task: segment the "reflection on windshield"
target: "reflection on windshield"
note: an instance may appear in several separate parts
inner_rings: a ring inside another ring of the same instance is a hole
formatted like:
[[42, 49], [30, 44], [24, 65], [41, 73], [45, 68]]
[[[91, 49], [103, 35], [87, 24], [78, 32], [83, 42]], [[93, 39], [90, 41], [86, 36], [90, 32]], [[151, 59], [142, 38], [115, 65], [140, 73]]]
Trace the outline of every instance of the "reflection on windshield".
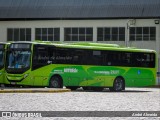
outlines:
[[0, 51], [0, 66], [1, 68], [4, 64], [3, 51]]
[[12, 51], [9, 53], [8, 60], [8, 68], [28, 68], [30, 65], [30, 57], [31, 53], [28, 51]]

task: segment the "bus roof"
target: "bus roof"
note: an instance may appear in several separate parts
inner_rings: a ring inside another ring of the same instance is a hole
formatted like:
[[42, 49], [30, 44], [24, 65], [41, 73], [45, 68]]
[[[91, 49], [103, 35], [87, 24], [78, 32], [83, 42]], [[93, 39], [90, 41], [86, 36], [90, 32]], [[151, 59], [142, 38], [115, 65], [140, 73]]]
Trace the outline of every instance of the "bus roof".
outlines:
[[71, 48], [87, 49], [102, 50], [106, 50], [121, 51], [128, 51], [132, 52], [130, 51], [135, 52], [157, 52], [155, 50], [145, 49], [132, 48], [128, 47], [112, 47], [98, 46], [93, 46], [95, 45], [89, 46], [75, 45], [67, 45], [63, 44], [59, 44], [54, 46], [56, 46], [56, 47]]
[[0, 42], [0, 44], [4, 44], [3, 45], [8, 43], [3, 42]]
[[7, 44], [9, 43], [1, 42], [0, 43], [0, 50], [3, 50], [7, 48]]
[[98, 43], [84, 42], [77, 42], [73, 43], [67, 43], [71, 45], [76, 45], [89, 46], [94, 46], [107, 47], [121, 47], [117, 44], [110, 44]]
[[147, 49], [140, 49], [133, 47], [120, 47], [119, 45], [115, 44], [107, 44], [103, 43], [105, 44], [99, 43], [82, 43], [84, 42], [78, 43], [58, 43], [57, 41], [57, 43], [42, 41], [32, 41], [34, 42], [30, 41], [18, 41], [16, 42], [10, 42], [13, 43], [28, 43], [33, 44], [46, 45], [50, 45], [61, 48], [72, 48], [83, 49], [87, 49], [102, 50], [106, 50], [121, 51], [136, 52], [143, 52], [156, 53], [156, 51], [155, 50]]

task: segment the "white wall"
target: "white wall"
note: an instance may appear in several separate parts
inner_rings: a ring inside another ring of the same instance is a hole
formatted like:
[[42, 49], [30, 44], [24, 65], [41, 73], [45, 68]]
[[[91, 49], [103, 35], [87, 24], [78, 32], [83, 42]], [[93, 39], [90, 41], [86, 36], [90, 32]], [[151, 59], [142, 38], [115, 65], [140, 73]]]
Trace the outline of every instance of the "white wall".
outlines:
[[[56, 27], [60, 27], [60, 39], [62, 43], [64, 39], [64, 28], [67, 27], [93, 27], [93, 42], [96, 42], [97, 38], [97, 27], [125, 27], [126, 29], [126, 39], [125, 43], [124, 41], [114, 41], [104, 42], [107, 43], [116, 43], [124, 46], [127, 43], [129, 47], [130, 46], [132, 46], [140, 48], [152, 49], [156, 50], [159, 56], [159, 61], [160, 59], [160, 24], [155, 24], [154, 19], [136, 19], [136, 24], [133, 26], [136, 27], [145, 27], [143, 26], [149, 27], [151, 26], [156, 27], [156, 41], [134, 41], [128, 42], [127, 41], [128, 39], [129, 38], [128, 33], [127, 24], [129, 20], [127, 19], [116, 19], [112, 20], [46, 20], [36, 21], [38, 20], [32, 21], [0, 21], [0, 41], [3, 42], [7, 41], [7, 28], [31, 28], [32, 30], [32, 40], [35, 40], [35, 28], [39, 28]], [[160, 67], [160, 64], [159, 65]]]

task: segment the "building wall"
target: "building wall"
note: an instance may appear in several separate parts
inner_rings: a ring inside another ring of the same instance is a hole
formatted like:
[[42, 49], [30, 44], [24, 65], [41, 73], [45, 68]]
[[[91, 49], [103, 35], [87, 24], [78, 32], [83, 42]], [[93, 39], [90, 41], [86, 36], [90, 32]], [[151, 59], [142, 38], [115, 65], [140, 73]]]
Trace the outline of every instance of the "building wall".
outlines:
[[[135, 24], [130, 24], [130, 20], [126, 19], [116, 19], [112, 20], [46, 20], [22, 21], [0, 21], [0, 35], [1, 37], [0, 41], [2, 42], [6, 42], [7, 40], [7, 28], [31, 28], [32, 33], [31, 35], [31, 39], [34, 40], [35, 40], [35, 28], [45, 28], [56, 27], [60, 28], [60, 41], [63, 42], [64, 40], [64, 28], [69, 27], [92, 27], [93, 29], [93, 42], [97, 42], [97, 27], [125, 27], [125, 41], [102, 41], [102, 43], [115, 43], [124, 46], [128, 46], [142, 48], [149, 49], [153, 49], [157, 51], [159, 60], [159, 67], [160, 65], [160, 24], [155, 24], [155, 19], [137, 19], [135, 20]], [[128, 41], [129, 39], [129, 34], [130, 27], [156, 27], [156, 41]], [[160, 72], [160, 67], [159, 70]]]

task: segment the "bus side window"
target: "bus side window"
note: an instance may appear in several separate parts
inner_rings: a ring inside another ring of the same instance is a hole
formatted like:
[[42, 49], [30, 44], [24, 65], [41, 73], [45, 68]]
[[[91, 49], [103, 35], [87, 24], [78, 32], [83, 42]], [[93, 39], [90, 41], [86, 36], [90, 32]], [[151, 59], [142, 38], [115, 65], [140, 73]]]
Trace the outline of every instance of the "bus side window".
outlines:
[[133, 53], [132, 55], [133, 59], [132, 64], [133, 67], [137, 67], [141, 65], [141, 59], [139, 54], [137, 53]]
[[56, 49], [52, 47], [48, 47], [48, 58], [49, 58], [47, 62], [49, 64], [56, 63]]
[[93, 61], [93, 65], [103, 65], [103, 63], [102, 58], [103, 60], [102, 56], [102, 52], [100, 51], [94, 51], [96, 50], [92, 51], [92, 56], [93, 60], [92, 58]]
[[113, 66], [114, 62], [114, 53], [110, 51], [101, 51], [101, 55], [102, 59], [101, 57], [102, 61], [101, 60], [102, 64], [102, 65], [107, 66]]
[[80, 50], [78, 49], [73, 51], [72, 49], [73, 60], [73, 64], [77, 64], [81, 65], [85, 64], [84, 61], [85, 59], [84, 54], [84, 50]]
[[108, 66], [109, 65], [110, 67], [111, 63], [111, 62], [108, 61], [107, 51], [100, 51], [102, 52], [101, 57], [102, 55], [102, 65], [104, 66]]
[[150, 55], [150, 60], [149, 67], [154, 68], [155, 66], [155, 54], [153, 53], [151, 54]]
[[133, 66], [136, 67], [147, 67], [151, 68], [155, 67], [155, 54], [147, 53], [133, 53], [133, 57], [132, 55], [133, 59]]
[[143, 55], [144, 60], [143, 67], [150, 67], [151, 68], [155, 66], [154, 63], [155, 59], [154, 58], [154, 54], [146, 53]]
[[118, 64], [119, 60], [118, 62], [118, 56], [116, 55], [119, 55], [115, 52], [111, 51], [109, 51], [107, 55], [108, 55], [108, 62], [107, 60], [108, 64], [108, 65], [112, 66], [116, 66], [120, 64]]
[[72, 51], [74, 51], [74, 50], [66, 48], [56, 48], [56, 50], [55, 59], [57, 64], [73, 64], [73, 58], [72, 53], [73, 55]]
[[123, 54], [121, 55], [124, 56], [124, 66], [131, 66], [132, 62], [131, 64], [131, 53], [126, 52]]
[[34, 48], [33, 55], [34, 53], [33, 57], [32, 68], [34, 70], [44, 66], [48, 64], [49, 57], [48, 54], [48, 50], [47, 46], [45, 46], [35, 45]]

